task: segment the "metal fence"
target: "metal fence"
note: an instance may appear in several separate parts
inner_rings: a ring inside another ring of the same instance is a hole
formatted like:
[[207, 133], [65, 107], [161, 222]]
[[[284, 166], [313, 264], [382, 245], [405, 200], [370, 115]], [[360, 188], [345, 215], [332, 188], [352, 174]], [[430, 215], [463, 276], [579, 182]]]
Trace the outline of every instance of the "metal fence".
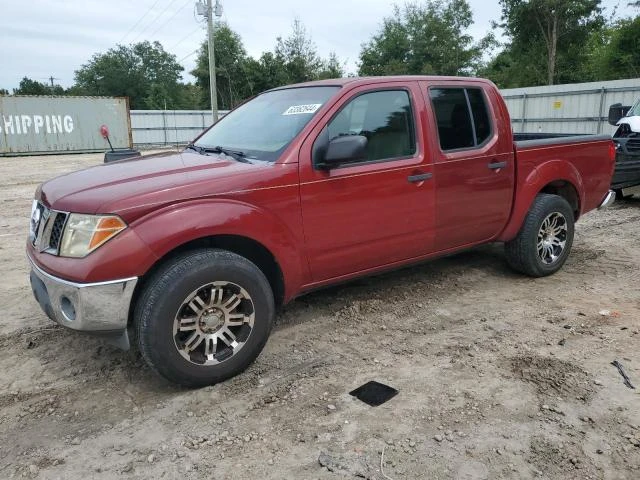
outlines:
[[[521, 133], [569, 133], [602, 134], [612, 133], [614, 129], [607, 122], [609, 105], [616, 103], [631, 105], [640, 97], [640, 79], [622, 80], [511, 89], [506, 89], [501, 91], [510, 113], [514, 131]], [[131, 110], [131, 126], [134, 145], [139, 147], [167, 145], [184, 145], [194, 138], [212, 123], [212, 115], [210, 110]], [[223, 116], [228, 111], [221, 111], [219, 115]]]
[[[131, 110], [131, 127], [134, 147], [142, 147], [172, 145], [184, 145], [200, 134], [203, 130], [211, 125], [213, 121], [212, 112], [208, 110]], [[228, 111], [219, 111], [219, 117], [224, 116]]]
[[606, 134], [613, 133], [615, 128], [607, 123], [609, 106], [616, 103], [631, 105], [640, 97], [640, 79], [629, 79], [612, 81], [507, 89], [501, 91], [511, 115], [513, 130], [517, 132], [528, 133], [540, 132], [549, 133], [567, 133]]

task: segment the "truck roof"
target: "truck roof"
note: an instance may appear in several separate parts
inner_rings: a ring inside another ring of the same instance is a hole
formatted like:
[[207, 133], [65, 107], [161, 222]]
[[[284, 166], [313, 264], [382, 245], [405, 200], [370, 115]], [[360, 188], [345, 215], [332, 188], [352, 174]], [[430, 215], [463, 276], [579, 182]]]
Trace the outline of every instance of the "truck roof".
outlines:
[[399, 75], [395, 76], [382, 76], [360, 77], [351, 77], [311, 81], [283, 86], [272, 89], [269, 91], [303, 87], [330, 86], [338, 86], [342, 87], [346, 85], [354, 86], [365, 85], [388, 82], [411, 81], [445, 81], [449, 82], [464, 81], [476, 81], [493, 85], [489, 80], [473, 77], [447, 76], [406, 75]]

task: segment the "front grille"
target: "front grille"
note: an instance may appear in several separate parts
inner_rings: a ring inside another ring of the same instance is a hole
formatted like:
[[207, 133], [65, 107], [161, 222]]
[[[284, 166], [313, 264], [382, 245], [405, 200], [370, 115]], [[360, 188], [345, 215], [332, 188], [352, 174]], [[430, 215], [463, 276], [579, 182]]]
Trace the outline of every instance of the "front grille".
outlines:
[[53, 222], [49, 239], [49, 248], [53, 250], [57, 253], [58, 252], [61, 239], [65, 223], [67, 218], [67, 214], [59, 212], [57, 212], [55, 218]]
[[65, 226], [69, 213], [52, 210], [44, 205], [41, 201], [34, 202], [30, 223], [30, 233], [29, 238], [35, 248], [40, 252], [44, 252], [58, 256], [61, 241]]
[[640, 151], [640, 138], [629, 138], [626, 143], [626, 148], [629, 153], [639, 153]]
[[29, 238], [33, 246], [37, 246], [40, 237], [42, 232], [43, 227], [49, 212], [47, 208], [40, 202], [34, 201], [33, 205], [30, 219]]

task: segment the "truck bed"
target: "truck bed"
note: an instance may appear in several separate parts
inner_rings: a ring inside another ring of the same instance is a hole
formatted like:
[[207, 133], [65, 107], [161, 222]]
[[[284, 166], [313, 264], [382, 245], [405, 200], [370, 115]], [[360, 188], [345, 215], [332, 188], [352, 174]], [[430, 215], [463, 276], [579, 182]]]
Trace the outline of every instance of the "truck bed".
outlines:
[[610, 136], [606, 135], [574, 134], [550, 133], [513, 133], [513, 141], [524, 147], [534, 144], [545, 145], [559, 145], [585, 141], [604, 140], [602, 139], [611, 140]]
[[530, 133], [514, 134], [514, 148], [517, 161], [516, 182], [516, 189], [521, 188], [532, 182], [537, 174], [538, 165], [551, 162], [571, 162], [573, 178], [563, 179], [577, 186], [579, 195], [582, 201], [579, 207], [580, 215], [597, 207], [610, 187], [613, 165], [610, 159], [611, 138], [607, 135], [585, 135]]

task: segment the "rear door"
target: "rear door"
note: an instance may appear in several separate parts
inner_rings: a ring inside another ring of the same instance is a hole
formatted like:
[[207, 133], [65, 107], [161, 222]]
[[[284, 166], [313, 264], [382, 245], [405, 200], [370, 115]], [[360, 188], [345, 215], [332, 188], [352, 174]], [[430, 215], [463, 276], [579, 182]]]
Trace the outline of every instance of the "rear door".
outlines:
[[[426, 156], [421, 114], [425, 105], [417, 82], [391, 82], [356, 88], [343, 96], [325, 116], [305, 141], [300, 151], [300, 193], [306, 245], [313, 278], [315, 282], [350, 274], [425, 254], [433, 250], [434, 205], [435, 195], [433, 184], [431, 159]], [[322, 170], [312, 166], [312, 145], [326, 126], [330, 139], [346, 135], [365, 135], [368, 140], [366, 159], [329, 170]]]
[[500, 121], [503, 117], [503, 112], [497, 112], [493, 105], [500, 105], [493, 97], [497, 93], [482, 83], [471, 83], [442, 85], [425, 81], [422, 85], [425, 98], [429, 105], [428, 111], [437, 127], [438, 138], [433, 147], [436, 202], [435, 247], [438, 251], [491, 240], [504, 228], [509, 218], [513, 194], [515, 169], [512, 138]]

